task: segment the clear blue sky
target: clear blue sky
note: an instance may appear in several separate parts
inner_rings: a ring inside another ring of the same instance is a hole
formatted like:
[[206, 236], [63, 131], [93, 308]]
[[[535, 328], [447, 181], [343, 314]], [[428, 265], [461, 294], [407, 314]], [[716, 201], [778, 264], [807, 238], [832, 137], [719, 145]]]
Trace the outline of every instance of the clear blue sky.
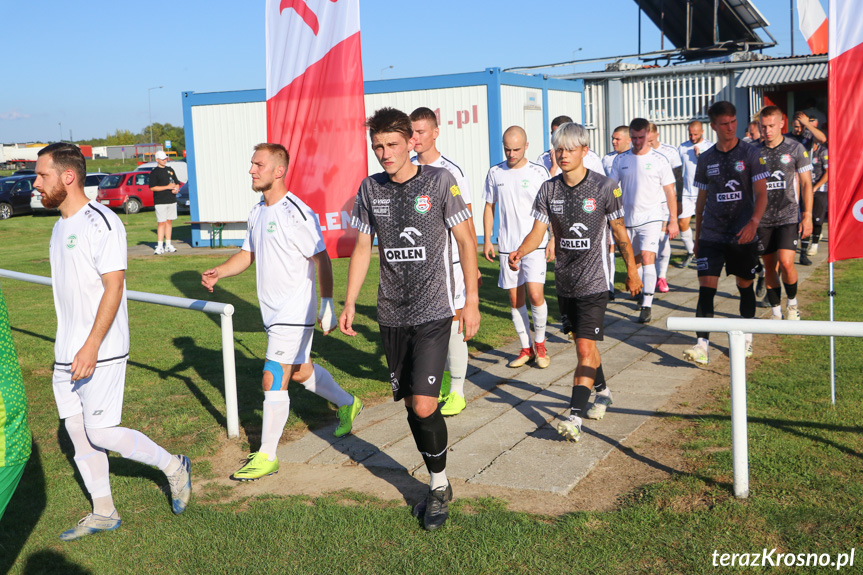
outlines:
[[[138, 132], [148, 124], [148, 87], [165, 86], [151, 91], [152, 121], [182, 125], [181, 91], [203, 92], [265, 88], [264, 0], [186, 0], [153, 4], [119, 1], [36, 0], [3, 3], [3, 87], [0, 91], [0, 142], [53, 141], [73, 135], [75, 140], [100, 137], [119, 128]], [[548, 0], [543, 3], [505, 0], [482, 2], [447, 0], [425, 3], [361, 0], [361, 21], [365, 80], [372, 80], [466, 72], [555, 62], [585, 58], [637, 52], [637, 6], [633, 0]], [[790, 56], [790, 0], [754, 0], [779, 44], [767, 53], [776, 56]], [[645, 16], [642, 41], [644, 50], [659, 49], [660, 33]], [[808, 48], [797, 27], [795, 2], [795, 54], [808, 54]]]

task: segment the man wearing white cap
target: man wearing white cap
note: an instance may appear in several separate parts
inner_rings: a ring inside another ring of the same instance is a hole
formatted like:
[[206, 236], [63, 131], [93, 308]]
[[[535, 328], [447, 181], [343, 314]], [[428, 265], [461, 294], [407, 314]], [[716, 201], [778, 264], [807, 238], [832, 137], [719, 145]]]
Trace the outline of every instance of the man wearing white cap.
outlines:
[[158, 242], [154, 254], [159, 255], [178, 251], [171, 243], [172, 231], [172, 221], [177, 219], [177, 206], [176, 197], [181, 185], [173, 169], [167, 166], [168, 156], [164, 151], [160, 150], [154, 155], [158, 166], [151, 171], [149, 181], [149, 187], [153, 193], [154, 203], [157, 219], [157, 230]]

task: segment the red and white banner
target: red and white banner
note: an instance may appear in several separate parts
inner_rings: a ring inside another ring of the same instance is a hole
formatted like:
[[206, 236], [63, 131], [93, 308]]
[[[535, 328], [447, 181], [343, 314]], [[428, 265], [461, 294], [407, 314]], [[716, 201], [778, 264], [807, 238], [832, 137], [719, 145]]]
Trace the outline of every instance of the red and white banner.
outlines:
[[828, 52], [828, 21], [820, 0], [797, 0], [797, 4], [799, 28], [813, 54], [823, 54]]
[[842, 127], [855, 125], [863, 115], [863, 91], [859, 90], [863, 82], [863, 20], [860, 16], [860, 0], [830, 0], [829, 39], [829, 86], [830, 168], [828, 188], [829, 192], [829, 262], [863, 257], [863, 164], [859, 156], [859, 137], [855, 135], [856, 130]]
[[286, 185], [318, 215], [330, 257], [350, 256], [356, 233], [350, 226], [350, 214], [359, 184], [367, 174], [367, 150], [361, 53], [359, 0], [266, 0], [267, 139], [286, 146], [290, 156]]

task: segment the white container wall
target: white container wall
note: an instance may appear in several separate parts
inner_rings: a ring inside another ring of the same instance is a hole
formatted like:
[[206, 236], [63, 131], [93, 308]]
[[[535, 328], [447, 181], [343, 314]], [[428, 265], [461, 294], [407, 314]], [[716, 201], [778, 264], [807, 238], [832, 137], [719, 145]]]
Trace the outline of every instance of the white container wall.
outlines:
[[[365, 107], [367, 117], [381, 107], [394, 107], [408, 114], [419, 107], [427, 107], [434, 111], [439, 119], [439, 135], [436, 148], [447, 158], [458, 165], [468, 177], [475, 226], [478, 234], [482, 235], [483, 186], [490, 162], [488, 136], [489, 132], [487, 87], [483, 85], [375, 94], [366, 94]], [[369, 175], [382, 171], [373, 152], [369, 149], [368, 160]]]
[[[543, 121], [542, 96], [542, 89], [503, 85], [501, 89], [501, 124], [503, 131], [512, 126], [521, 126], [527, 134], [528, 148], [525, 157], [530, 161], [535, 161], [544, 151], [544, 135], [546, 128]], [[502, 150], [502, 142], [492, 142], [491, 145], [500, 145]]]

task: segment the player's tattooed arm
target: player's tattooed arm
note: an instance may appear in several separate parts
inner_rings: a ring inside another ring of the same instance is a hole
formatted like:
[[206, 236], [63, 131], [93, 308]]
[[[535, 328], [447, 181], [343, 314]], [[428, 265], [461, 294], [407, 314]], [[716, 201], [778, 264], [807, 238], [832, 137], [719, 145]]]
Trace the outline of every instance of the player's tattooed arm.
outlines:
[[641, 292], [643, 285], [639, 277], [635, 260], [635, 256], [633, 252], [629, 237], [626, 231], [623, 218], [617, 218], [610, 222], [612, 233], [619, 251], [626, 265], [627, 273], [626, 288], [634, 296]]
[[470, 220], [461, 222], [450, 229], [458, 245], [462, 270], [465, 283], [466, 299], [459, 321], [459, 331], [463, 336], [464, 341], [471, 339], [478, 331], [480, 324], [478, 289], [478, 279], [477, 248], [476, 236], [470, 224]]
[[[694, 234], [694, 248], [693, 248], [695, 256], [697, 257], [700, 234], [702, 227], [703, 213], [707, 200], [707, 190], [699, 189], [696, 205], [696, 226]], [[766, 194], [765, 197], [765, 202], [764, 207], [766, 207]], [[761, 213], [763, 215], [763, 207]], [[757, 210], [757, 203], [756, 205], [756, 212]]]
[[345, 304], [339, 319], [339, 328], [342, 333], [349, 336], [357, 335], [352, 326], [355, 313], [355, 305], [361, 288], [367, 274], [371, 259], [372, 244], [373, 236], [362, 232], [358, 232], [355, 246], [350, 259], [348, 274], [347, 290]]

